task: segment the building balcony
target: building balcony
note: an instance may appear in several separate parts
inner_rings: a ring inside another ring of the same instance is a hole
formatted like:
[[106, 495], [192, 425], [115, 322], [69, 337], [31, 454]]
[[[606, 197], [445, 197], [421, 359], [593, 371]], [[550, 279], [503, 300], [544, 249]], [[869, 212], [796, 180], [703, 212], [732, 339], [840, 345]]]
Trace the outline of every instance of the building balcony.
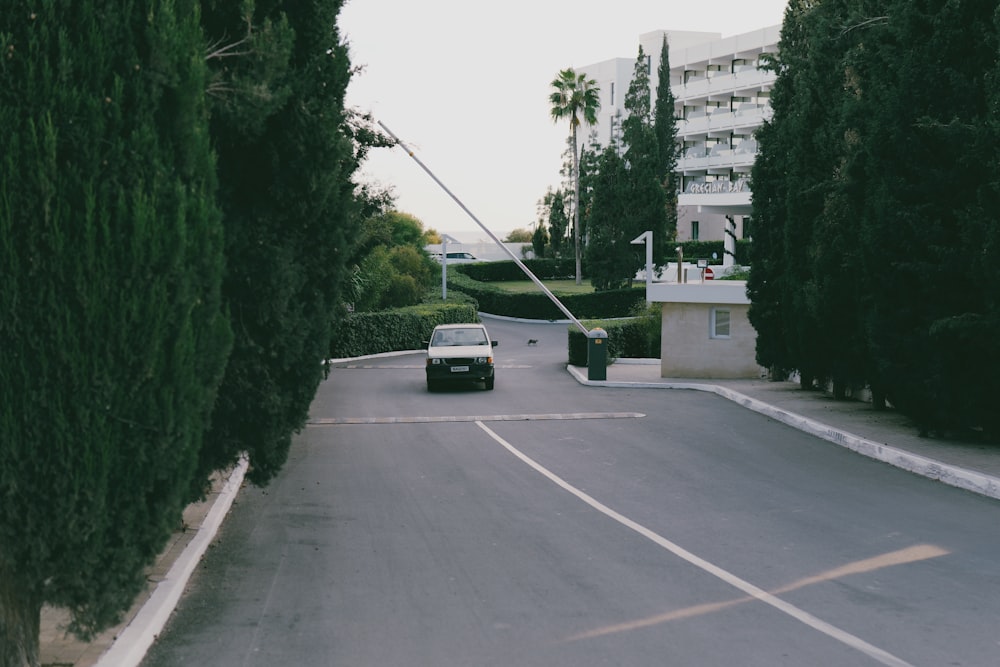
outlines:
[[757, 152], [757, 142], [753, 140], [745, 140], [734, 149], [727, 144], [719, 144], [708, 150], [702, 147], [688, 148], [678, 160], [677, 171], [686, 174], [701, 172], [710, 173], [746, 172], [750, 170], [755, 160]]
[[734, 111], [724, 110], [709, 114], [692, 115], [685, 119], [677, 121], [678, 137], [687, 137], [693, 135], [715, 136], [728, 134], [741, 130], [751, 130], [761, 125], [772, 117], [773, 113], [770, 105], [744, 104]]
[[686, 83], [672, 86], [674, 97], [679, 100], [705, 99], [722, 95], [733, 95], [742, 91], [757, 91], [769, 89], [774, 83], [776, 79], [776, 73], [759, 69], [753, 66], [745, 66], [732, 73], [717, 73], [713, 76], [705, 76], [689, 79]]

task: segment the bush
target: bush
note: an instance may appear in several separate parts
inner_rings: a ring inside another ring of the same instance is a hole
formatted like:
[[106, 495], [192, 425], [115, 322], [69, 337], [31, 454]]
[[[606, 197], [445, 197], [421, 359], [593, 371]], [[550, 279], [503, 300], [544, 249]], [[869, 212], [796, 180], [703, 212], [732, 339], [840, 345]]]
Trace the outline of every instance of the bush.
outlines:
[[[528, 278], [515, 262], [508, 260], [503, 261], [474, 263], [457, 265], [453, 267], [449, 265], [449, 279], [455, 274], [461, 274], [480, 282], [517, 281]], [[575, 260], [569, 259], [536, 259], [525, 259], [521, 262], [535, 275], [541, 280], [575, 278]]]
[[339, 359], [389, 352], [422, 349], [434, 327], [439, 324], [450, 323], [479, 322], [478, 314], [474, 303], [445, 303], [437, 305], [424, 304], [388, 311], [369, 313], [353, 313], [346, 317], [339, 329], [333, 332], [330, 348], [330, 358]]
[[413, 275], [396, 273], [390, 279], [388, 288], [383, 296], [382, 303], [382, 308], [395, 308], [404, 307], [420, 303], [425, 287], [419, 284]]
[[[604, 320], [590, 320], [582, 322], [590, 331], [597, 326], [607, 331], [607, 359], [609, 364], [620, 358], [659, 358], [660, 354], [661, 324], [658, 307], [653, 306], [646, 309], [641, 315], [626, 319]], [[574, 326], [569, 328], [568, 337], [568, 363], [575, 366], [586, 366], [588, 362], [588, 337]]]
[[[682, 248], [684, 257], [686, 261], [694, 262], [698, 259], [709, 259], [709, 264], [722, 265], [724, 256], [724, 241], [688, 241], [678, 244]], [[735, 249], [735, 263], [742, 265], [751, 265], [752, 242], [745, 239], [736, 240]], [[676, 258], [670, 257], [671, 262]], [[713, 252], [716, 257], [713, 259]]]
[[[480, 311], [496, 315], [529, 319], [548, 320], [565, 319], [565, 314], [541, 291], [534, 293], [512, 293], [490, 284], [476, 280], [464, 272], [455, 271], [449, 273], [448, 282], [449, 289], [454, 289], [468, 294], [478, 302]], [[557, 294], [558, 298], [576, 318], [613, 317], [625, 317], [633, 314], [637, 306], [645, 302], [645, 286], [581, 294]], [[524, 279], [521, 271], [517, 280]], [[517, 267], [511, 262], [504, 262], [509, 265]], [[464, 265], [470, 267], [483, 265]]]
[[[386, 352], [421, 349], [434, 326], [442, 323], [477, 322], [479, 312], [526, 319], [547, 320], [565, 320], [565, 314], [541, 291], [529, 294], [508, 292], [489, 282], [524, 279], [524, 275], [513, 261], [456, 265], [448, 271], [448, 300], [443, 302], [436, 288], [424, 292], [422, 305], [372, 313], [354, 313], [346, 317], [341, 330], [335, 332], [330, 351], [330, 358], [347, 358]], [[625, 289], [581, 294], [561, 294], [558, 299], [578, 318], [628, 318], [591, 320], [584, 324], [589, 328], [600, 326], [608, 332], [608, 359], [659, 357], [660, 326], [659, 307], [646, 307], [644, 286]], [[526, 260], [526, 265], [541, 278], [571, 278], [576, 269], [573, 260], [547, 260]], [[587, 338], [574, 326], [569, 335], [570, 364], [586, 365]], [[473, 275], [490, 279], [480, 281]]]

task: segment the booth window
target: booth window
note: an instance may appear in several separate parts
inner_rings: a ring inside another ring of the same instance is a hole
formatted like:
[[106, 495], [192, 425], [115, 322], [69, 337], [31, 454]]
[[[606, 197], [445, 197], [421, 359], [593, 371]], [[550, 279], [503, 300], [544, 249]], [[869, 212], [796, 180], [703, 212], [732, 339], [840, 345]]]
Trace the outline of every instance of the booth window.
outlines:
[[725, 308], [711, 308], [711, 338], [718, 339], [726, 339], [730, 338], [730, 310]]

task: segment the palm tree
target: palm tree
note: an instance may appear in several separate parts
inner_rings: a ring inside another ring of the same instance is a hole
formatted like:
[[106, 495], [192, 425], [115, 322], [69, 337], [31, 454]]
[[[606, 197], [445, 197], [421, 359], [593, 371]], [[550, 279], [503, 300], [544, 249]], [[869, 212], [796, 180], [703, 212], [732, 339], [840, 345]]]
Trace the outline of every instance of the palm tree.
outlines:
[[573, 152], [574, 188], [574, 233], [576, 268], [576, 284], [582, 284], [581, 268], [580, 219], [579, 207], [580, 199], [580, 189], [577, 129], [581, 122], [581, 116], [588, 125], [595, 125], [597, 121], [597, 113], [600, 107], [599, 90], [595, 80], [586, 78], [585, 74], [577, 74], [572, 67], [559, 72], [551, 84], [553, 90], [550, 95], [551, 113], [554, 122], [568, 118], [570, 122]]

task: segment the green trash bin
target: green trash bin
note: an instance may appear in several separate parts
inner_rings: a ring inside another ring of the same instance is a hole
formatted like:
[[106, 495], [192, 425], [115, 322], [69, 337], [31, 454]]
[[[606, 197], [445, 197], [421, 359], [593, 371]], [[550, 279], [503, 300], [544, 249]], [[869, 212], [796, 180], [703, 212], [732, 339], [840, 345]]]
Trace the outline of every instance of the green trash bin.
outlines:
[[595, 328], [587, 332], [588, 346], [588, 380], [596, 380], [605, 381], [607, 378], [607, 361], [608, 357], [607, 350], [607, 332], [601, 328]]

